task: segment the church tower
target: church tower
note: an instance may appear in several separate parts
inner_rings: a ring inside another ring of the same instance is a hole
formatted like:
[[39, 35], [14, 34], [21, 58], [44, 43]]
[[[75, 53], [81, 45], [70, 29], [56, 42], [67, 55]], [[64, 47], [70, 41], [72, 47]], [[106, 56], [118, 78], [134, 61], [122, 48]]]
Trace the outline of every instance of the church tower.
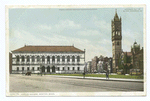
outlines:
[[114, 18], [111, 23], [112, 33], [112, 54], [113, 60], [112, 64], [113, 72], [115, 73], [117, 69], [118, 65], [119, 57], [122, 51], [122, 36], [121, 21], [121, 17], [119, 18], [116, 10]]

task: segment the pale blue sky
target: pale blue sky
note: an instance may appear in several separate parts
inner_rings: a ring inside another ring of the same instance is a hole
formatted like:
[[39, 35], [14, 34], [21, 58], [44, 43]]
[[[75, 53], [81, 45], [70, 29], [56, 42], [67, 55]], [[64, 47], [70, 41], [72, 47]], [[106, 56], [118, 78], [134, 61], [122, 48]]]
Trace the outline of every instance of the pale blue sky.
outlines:
[[[24, 9], [18, 8], [20, 9], [10, 9], [9, 12], [9, 32], [10, 30], [9, 41], [10, 45], [9, 50], [11, 51], [18, 48], [23, 47], [25, 44], [30, 45], [70, 45], [74, 44], [74, 46], [78, 48], [83, 50], [86, 49], [86, 61], [91, 60], [94, 56], [98, 56], [102, 55], [110, 57], [112, 56], [111, 31], [111, 21], [114, 17], [116, 8], [101, 8], [90, 10], [84, 9], [76, 9], [68, 10], [52, 8], [50, 9]], [[135, 40], [136, 40], [138, 44], [142, 47], [143, 47], [143, 9], [141, 8], [132, 9], [131, 7], [132, 11], [128, 11], [131, 9], [121, 8], [117, 8], [117, 12], [119, 17], [121, 16], [122, 20], [122, 45], [123, 51], [130, 51], [131, 47], [131, 44], [132, 46]]]

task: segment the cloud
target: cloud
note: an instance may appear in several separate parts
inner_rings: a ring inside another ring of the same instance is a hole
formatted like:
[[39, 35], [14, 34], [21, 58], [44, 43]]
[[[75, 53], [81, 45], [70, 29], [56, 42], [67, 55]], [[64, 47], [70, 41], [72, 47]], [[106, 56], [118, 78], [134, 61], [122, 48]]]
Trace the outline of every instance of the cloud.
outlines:
[[38, 25], [38, 28], [42, 30], [51, 30], [53, 28], [49, 25]]
[[86, 30], [79, 31], [76, 33], [77, 35], [86, 36], [93, 36], [100, 35], [100, 32], [97, 30], [92, 30], [84, 29]]
[[125, 29], [127, 30], [123, 30], [122, 33], [123, 37], [122, 35], [122, 47], [123, 51], [131, 51], [131, 47], [135, 41], [135, 39], [137, 43], [141, 45], [140, 46], [144, 47], [143, 46], [143, 35], [139, 32], [134, 32], [129, 29]]
[[98, 19], [98, 17], [94, 15], [92, 18], [92, 20], [95, 26], [99, 28], [101, 30], [109, 31], [110, 33], [111, 28], [111, 24], [106, 22], [106, 21], [102, 19]]
[[60, 21], [59, 22], [59, 23], [55, 25], [54, 24], [54, 28], [61, 30], [68, 29], [80, 29], [81, 27], [81, 25], [80, 24], [76, 24], [74, 21], [68, 20], [62, 20]]
[[111, 50], [107, 49], [109, 47], [104, 47], [100, 44], [99, 43], [95, 44], [90, 40], [79, 38], [71, 37], [53, 34], [54, 35], [50, 37], [44, 36], [43, 37], [47, 42], [52, 44], [55, 45], [70, 45], [74, 44], [74, 46], [82, 50], [86, 49], [86, 61], [89, 60], [90, 60], [95, 56], [101, 56], [99, 55], [107, 56], [111, 56], [111, 53], [109, 51]]

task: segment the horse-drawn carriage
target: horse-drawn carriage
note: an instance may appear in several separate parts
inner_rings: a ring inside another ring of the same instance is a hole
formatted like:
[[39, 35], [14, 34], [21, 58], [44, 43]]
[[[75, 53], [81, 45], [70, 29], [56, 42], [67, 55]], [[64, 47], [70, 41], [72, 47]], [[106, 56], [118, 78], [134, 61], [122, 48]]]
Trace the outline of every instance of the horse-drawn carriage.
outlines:
[[31, 76], [31, 72], [28, 72], [24, 74], [26, 75], [30, 76], [29, 75]]

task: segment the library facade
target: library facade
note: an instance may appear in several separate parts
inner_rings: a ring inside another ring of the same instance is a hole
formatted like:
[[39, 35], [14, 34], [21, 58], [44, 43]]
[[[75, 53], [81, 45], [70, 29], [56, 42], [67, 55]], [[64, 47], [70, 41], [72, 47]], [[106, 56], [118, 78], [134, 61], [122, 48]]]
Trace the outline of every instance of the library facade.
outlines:
[[85, 64], [85, 49], [84, 51], [77, 48], [73, 46], [35, 46], [25, 45], [25, 46], [15, 50], [11, 52], [11, 55], [12, 61], [10, 61], [12, 65], [10, 68], [10, 73], [25, 73], [29, 72], [34, 73], [42, 73], [46, 74], [51, 73], [82, 73], [84, 72]]

